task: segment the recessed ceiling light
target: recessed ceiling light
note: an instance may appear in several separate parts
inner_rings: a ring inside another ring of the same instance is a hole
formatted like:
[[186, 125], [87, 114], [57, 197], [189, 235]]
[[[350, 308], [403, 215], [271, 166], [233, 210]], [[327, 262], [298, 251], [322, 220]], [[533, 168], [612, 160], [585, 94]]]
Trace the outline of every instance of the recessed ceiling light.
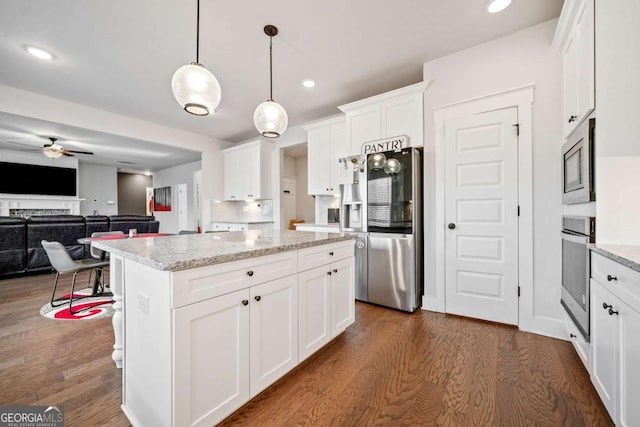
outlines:
[[37, 58], [45, 60], [49, 60], [53, 59], [53, 55], [49, 52], [40, 48], [39, 48], [32, 46], [28, 46], [28, 45], [24, 47], [27, 52], [31, 55]]
[[314, 80], [309, 79], [302, 81], [303, 86], [307, 88], [313, 88], [316, 84]]
[[508, 7], [511, 3], [511, 0], [491, 0], [488, 4], [487, 9], [489, 13], [496, 13], [501, 11]]

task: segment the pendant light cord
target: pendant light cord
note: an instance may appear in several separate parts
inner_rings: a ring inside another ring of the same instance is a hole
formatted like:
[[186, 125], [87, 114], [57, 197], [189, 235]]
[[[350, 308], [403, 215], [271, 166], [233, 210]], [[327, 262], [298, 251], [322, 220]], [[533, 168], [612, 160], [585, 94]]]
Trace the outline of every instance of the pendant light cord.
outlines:
[[196, 49], [196, 64], [199, 64], [199, 34], [200, 14], [200, 0], [197, 0], [197, 28]]
[[270, 42], [269, 46], [270, 54], [270, 96], [269, 101], [273, 101], [272, 91], [273, 81], [272, 74], [273, 76], [272, 67], [272, 36], [270, 36]]

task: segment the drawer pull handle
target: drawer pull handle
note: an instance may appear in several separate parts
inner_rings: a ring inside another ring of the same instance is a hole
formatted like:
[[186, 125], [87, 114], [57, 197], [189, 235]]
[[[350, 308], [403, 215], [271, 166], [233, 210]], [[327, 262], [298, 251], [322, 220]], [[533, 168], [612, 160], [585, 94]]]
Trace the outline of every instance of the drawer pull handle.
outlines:
[[332, 251], [328, 253], [330, 254], [328, 255], [333, 256], [334, 254], [334, 252]]
[[242, 300], [242, 304], [245, 306], [249, 304], [249, 301], [245, 299], [246, 300]]
[[252, 277], [254, 274], [255, 273], [251, 270], [248, 270], [246, 274], [250, 277]]
[[616, 281], [618, 280], [616, 276], [607, 275], [607, 281], [611, 282], [612, 281]]
[[570, 338], [575, 338], [578, 336], [572, 333], [570, 333]]
[[611, 307], [608, 311], [609, 315], [618, 315], [619, 313], [618, 311], [614, 311]]
[[328, 275], [332, 275], [332, 272], [330, 271], [327, 272]]
[[337, 273], [339, 271], [337, 269], [333, 269], [333, 273]]
[[577, 116], [575, 115], [571, 115], [568, 121], [570, 123], [571, 123], [577, 119]]
[[261, 300], [261, 296], [258, 295], [253, 298], [257, 301], [260, 301]]
[[612, 308], [612, 305], [606, 304], [608, 303], [603, 303], [603, 309], [606, 309], [604, 310]]

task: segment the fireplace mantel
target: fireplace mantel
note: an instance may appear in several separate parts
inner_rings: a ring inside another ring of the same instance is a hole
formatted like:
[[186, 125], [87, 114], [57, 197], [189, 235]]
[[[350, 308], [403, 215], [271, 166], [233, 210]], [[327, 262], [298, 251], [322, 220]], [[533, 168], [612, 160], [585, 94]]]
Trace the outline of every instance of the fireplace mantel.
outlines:
[[[80, 211], [80, 201], [86, 200], [77, 197], [63, 196], [24, 195], [8, 194], [0, 194], [0, 216], [24, 216], [22, 215], [16, 215], [15, 211], [19, 210], [42, 211], [42, 214], [46, 214], [49, 211], [58, 211], [55, 213], [63, 213], [79, 215]], [[30, 214], [39, 214], [37, 212]]]

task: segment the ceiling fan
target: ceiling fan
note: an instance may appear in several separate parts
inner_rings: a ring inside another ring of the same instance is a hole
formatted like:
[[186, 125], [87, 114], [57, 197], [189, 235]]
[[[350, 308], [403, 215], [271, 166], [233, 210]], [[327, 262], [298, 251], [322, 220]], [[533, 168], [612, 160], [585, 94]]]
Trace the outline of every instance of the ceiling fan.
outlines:
[[76, 150], [70, 150], [66, 149], [61, 145], [57, 143], [57, 138], [49, 137], [51, 144], [45, 144], [43, 150], [44, 154], [51, 159], [55, 159], [63, 155], [68, 156], [74, 156], [74, 154], [80, 154], [93, 155], [93, 152]]

